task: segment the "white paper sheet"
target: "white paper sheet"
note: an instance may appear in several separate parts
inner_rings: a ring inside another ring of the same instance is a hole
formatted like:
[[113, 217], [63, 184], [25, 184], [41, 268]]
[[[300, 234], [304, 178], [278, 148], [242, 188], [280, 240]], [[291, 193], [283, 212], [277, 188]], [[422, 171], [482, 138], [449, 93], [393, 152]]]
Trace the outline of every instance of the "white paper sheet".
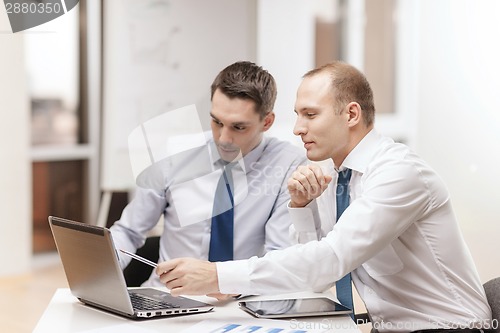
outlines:
[[327, 328], [320, 322], [313, 323], [311, 322], [303, 322], [295, 320], [282, 320], [260, 319], [249, 319], [247, 320], [240, 320], [232, 322], [221, 320], [205, 320], [187, 329], [182, 331], [182, 333], [264, 333], [313, 333], [326, 332]]

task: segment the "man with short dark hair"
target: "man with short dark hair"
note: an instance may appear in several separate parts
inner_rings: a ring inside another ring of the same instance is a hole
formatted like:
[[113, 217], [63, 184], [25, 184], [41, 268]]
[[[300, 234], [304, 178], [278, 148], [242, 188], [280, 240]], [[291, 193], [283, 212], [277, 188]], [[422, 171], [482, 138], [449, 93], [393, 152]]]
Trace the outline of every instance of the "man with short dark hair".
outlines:
[[[273, 109], [277, 93], [275, 81], [272, 75], [261, 67], [251, 62], [241, 61], [228, 66], [217, 75], [211, 87], [211, 133], [206, 133], [208, 137], [206, 145], [182, 153], [156, 164], [145, 172], [146, 176], [136, 191], [134, 198], [124, 210], [121, 217], [111, 228], [113, 238], [117, 248], [134, 252], [144, 244], [148, 231], [154, 227], [163, 214], [163, 230], [160, 241], [159, 260], [163, 261], [186, 256], [195, 258], [215, 260], [241, 259], [262, 255], [269, 251], [286, 247], [291, 244], [288, 233], [290, 222], [287, 206], [289, 199], [287, 180], [296, 168], [307, 161], [300, 148], [263, 134], [272, 126], [275, 119]], [[217, 173], [217, 178], [222, 185], [228, 204], [222, 209], [215, 204], [219, 199], [212, 197], [206, 210], [203, 205], [209, 200], [196, 199], [210, 188], [217, 189], [218, 183], [209, 177]], [[153, 273], [145, 285], [162, 286], [158, 277]], [[120, 262], [124, 269], [130, 259], [122, 255]], [[229, 223], [226, 219], [226, 212], [230, 212]]]

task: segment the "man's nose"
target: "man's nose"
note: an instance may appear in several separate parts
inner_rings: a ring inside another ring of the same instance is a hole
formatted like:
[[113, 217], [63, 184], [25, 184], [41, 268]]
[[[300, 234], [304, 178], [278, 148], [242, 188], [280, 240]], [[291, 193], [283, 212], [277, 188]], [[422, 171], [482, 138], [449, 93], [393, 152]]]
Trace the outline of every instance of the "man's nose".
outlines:
[[221, 128], [220, 132], [219, 141], [222, 143], [228, 144], [232, 144], [233, 140], [231, 132], [228, 128], [224, 126], [224, 127]]
[[307, 130], [303, 122], [298, 118], [297, 119], [294, 126], [293, 131], [294, 135], [300, 136], [301, 135], [305, 134]]

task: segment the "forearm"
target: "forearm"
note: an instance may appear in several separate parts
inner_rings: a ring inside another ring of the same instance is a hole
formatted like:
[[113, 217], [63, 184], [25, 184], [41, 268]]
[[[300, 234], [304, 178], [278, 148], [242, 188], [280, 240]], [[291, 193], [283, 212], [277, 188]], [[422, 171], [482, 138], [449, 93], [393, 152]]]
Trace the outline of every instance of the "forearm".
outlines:
[[283, 250], [270, 252], [261, 258], [253, 257], [247, 260], [217, 263], [218, 282], [220, 292], [226, 294], [272, 294], [306, 290], [322, 291], [326, 289], [335, 281], [334, 269], [335, 255], [329, 245], [324, 242], [309, 242], [311, 243], [293, 246]]
[[[112, 233], [114, 243], [117, 249], [123, 249], [134, 252], [143, 245], [147, 236], [147, 232], [156, 226], [166, 204], [164, 197], [153, 191], [138, 190], [135, 197], [127, 206], [122, 213], [120, 220], [116, 221], [110, 229]], [[122, 268], [126, 267], [131, 259], [125, 256], [121, 256], [120, 264]]]

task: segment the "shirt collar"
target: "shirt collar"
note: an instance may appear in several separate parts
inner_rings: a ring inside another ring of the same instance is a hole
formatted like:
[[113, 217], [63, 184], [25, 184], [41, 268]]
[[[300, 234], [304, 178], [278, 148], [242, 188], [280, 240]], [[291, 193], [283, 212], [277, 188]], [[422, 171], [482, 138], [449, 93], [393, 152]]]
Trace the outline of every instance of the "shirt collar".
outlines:
[[366, 134], [364, 138], [360, 141], [348, 155], [338, 170], [342, 170], [348, 168], [361, 173], [365, 173], [367, 167], [373, 156], [376, 152], [379, 145], [380, 141], [383, 137], [374, 129]]

